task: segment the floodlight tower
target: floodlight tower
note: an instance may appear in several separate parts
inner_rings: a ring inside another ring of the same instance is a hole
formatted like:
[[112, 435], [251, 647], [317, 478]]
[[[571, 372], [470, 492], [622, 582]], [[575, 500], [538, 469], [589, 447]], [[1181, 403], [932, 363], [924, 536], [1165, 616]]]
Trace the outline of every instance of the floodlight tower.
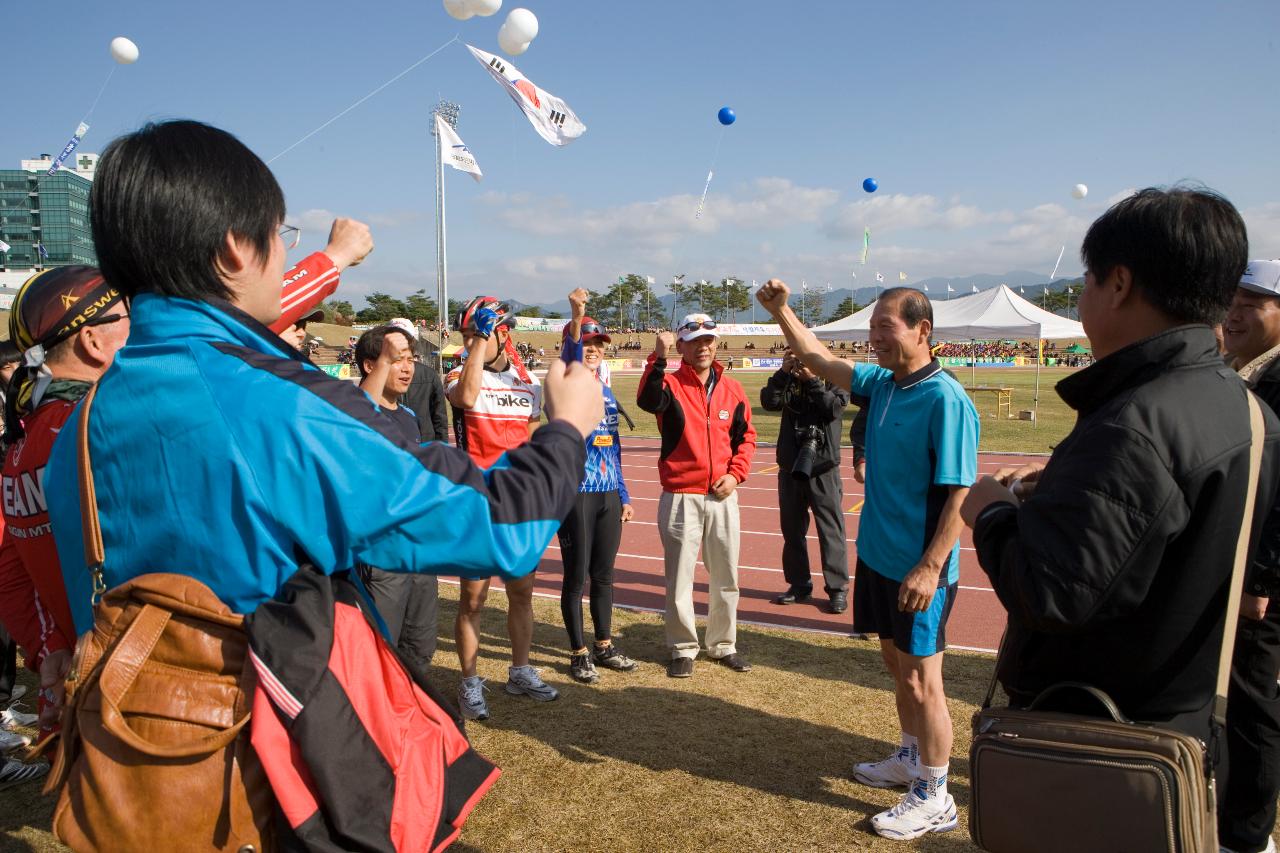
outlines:
[[438, 314], [441, 319], [442, 339], [446, 339], [450, 329], [450, 321], [448, 307], [445, 195], [443, 168], [442, 142], [437, 132], [434, 117], [438, 117], [451, 127], [456, 129], [460, 108], [458, 104], [441, 99], [433, 110], [433, 119], [431, 123], [431, 132], [435, 139], [436, 220], [437, 274], [437, 298]]

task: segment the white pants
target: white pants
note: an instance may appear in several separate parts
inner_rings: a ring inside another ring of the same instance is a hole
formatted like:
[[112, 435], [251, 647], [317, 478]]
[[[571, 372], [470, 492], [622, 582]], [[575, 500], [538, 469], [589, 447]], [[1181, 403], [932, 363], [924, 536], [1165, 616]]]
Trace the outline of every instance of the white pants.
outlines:
[[700, 548], [709, 576], [709, 604], [706, 645], [710, 658], [720, 658], [736, 652], [736, 611], [739, 597], [738, 568], [740, 531], [737, 491], [722, 500], [704, 494], [663, 493], [659, 503], [658, 526], [664, 548], [666, 588], [665, 633], [673, 657], [695, 658], [699, 650], [693, 602], [694, 574]]

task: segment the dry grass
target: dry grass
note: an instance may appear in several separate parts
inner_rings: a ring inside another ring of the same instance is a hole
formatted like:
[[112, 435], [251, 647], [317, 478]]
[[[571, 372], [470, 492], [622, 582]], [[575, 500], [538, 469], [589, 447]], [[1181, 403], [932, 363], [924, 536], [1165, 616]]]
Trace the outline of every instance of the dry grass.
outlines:
[[[699, 659], [692, 680], [668, 680], [660, 616], [618, 611], [613, 629], [619, 646], [642, 663], [635, 673], [602, 672], [599, 685], [581, 686], [568, 679], [566, 643], [556, 602], [536, 598], [533, 661], [563, 694], [559, 702], [540, 704], [502, 692], [508, 658], [504, 596], [495, 593], [483, 618], [480, 674], [491, 679], [490, 721], [467, 726], [475, 748], [502, 767], [505, 774], [478, 805], [454, 851], [807, 851], [878, 850], [975, 851], [967, 835], [969, 720], [983, 694], [993, 661], [988, 655], [948, 653], [944, 673], [956, 735], [949, 782], [962, 822], [953, 832], [925, 837], [907, 845], [879, 838], [870, 831], [868, 817], [896, 802], [897, 792], [867, 788], [848, 779], [854, 761], [881, 758], [896, 746], [898, 734], [890, 683], [881, 665], [877, 643], [852, 638], [740, 627], [739, 646], [756, 668], [742, 675]], [[65, 852], [47, 831], [53, 799], [41, 797], [35, 784], [6, 790], [0, 798], [0, 851]], [[451, 695], [458, 680], [451, 636], [457, 588], [443, 584], [436, 681]]]
[[[691, 680], [667, 679], [660, 617], [619, 611], [614, 622], [617, 643], [642, 663], [634, 674], [603, 672], [598, 686], [581, 686], [568, 679], [566, 644], [557, 602], [537, 599], [533, 661], [563, 694], [559, 702], [540, 704], [502, 692], [508, 659], [503, 596], [495, 593], [484, 616], [480, 674], [491, 678], [490, 721], [467, 726], [476, 749], [501, 766], [505, 774], [477, 808], [455, 849], [494, 851], [598, 851], [663, 850], [803, 851], [901, 848], [870, 833], [868, 816], [896, 802], [897, 793], [867, 788], [848, 780], [852, 762], [882, 757], [896, 746], [898, 731], [890, 687], [874, 643], [837, 637], [740, 628], [740, 647], [756, 669], [740, 675], [700, 659]], [[946, 669], [957, 736], [950, 786], [964, 815], [968, 801], [967, 723], [990, 672], [991, 660], [980, 655], [949, 654]], [[4, 851], [63, 851], [47, 831], [52, 805], [33, 784], [7, 790], [0, 801], [0, 845]], [[451, 636], [457, 588], [442, 584], [438, 682], [452, 695], [458, 680]], [[972, 850], [963, 822], [959, 829], [915, 843], [924, 850]]]

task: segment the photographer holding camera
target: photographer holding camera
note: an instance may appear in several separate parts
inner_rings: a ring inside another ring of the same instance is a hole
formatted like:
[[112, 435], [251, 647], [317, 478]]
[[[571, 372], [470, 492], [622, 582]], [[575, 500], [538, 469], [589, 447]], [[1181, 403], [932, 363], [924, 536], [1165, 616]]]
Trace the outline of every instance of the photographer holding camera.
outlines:
[[825, 587], [833, 614], [846, 611], [849, 576], [842, 506], [843, 492], [839, 468], [842, 412], [850, 400], [848, 392], [823, 381], [805, 366], [787, 348], [782, 366], [760, 391], [763, 409], [782, 413], [777, 449], [780, 520], [784, 540], [782, 563], [788, 590], [774, 599], [774, 603], [784, 605], [806, 601], [813, 595], [806, 539], [811, 511], [817, 527]]

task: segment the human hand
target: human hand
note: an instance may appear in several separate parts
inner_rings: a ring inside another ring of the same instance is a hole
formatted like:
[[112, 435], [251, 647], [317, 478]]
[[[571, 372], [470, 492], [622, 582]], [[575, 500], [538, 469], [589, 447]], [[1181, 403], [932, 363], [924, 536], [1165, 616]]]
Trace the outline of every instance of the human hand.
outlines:
[[789, 351], [783, 356], [781, 369], [788, 373], [793, 373], [798, 361], [793, 352]]
[[477, 309], [473, 314], [472, 321], [476, 336], [486, 340], [490, 338], [502, 316], [498, 312], [485, 306]]
[[549, 420], [563, 420], [575, 428], [585, 439], [592, 434], [604, 415], [604, 398], [594, 372], [579, 362], [566, 366], [563, 361], [557, 359], [552, 362], [544, 381], [544, 396]]
[[61, 649], [45, 655], [39, 668], [39, 692], [43, 702], [39, 707], [40, 716], [38, 724], [40, 729], [45, 730], [54, 728], [59, 724], [65, 700], [65, 679], [70, 670], [72, 659], [71, 649]]
[[939, 568], [921, 563], [912, 569], [900, 584], [898, 607], [901, 612], [922, 612], [928, 609], [936, 592], [939, 574]]
[[770, 279], [757, 290], [756, 297], [759, 302], [770, 314], [775, 315], [786, 305], [791, 292], [788, 286], [779, 279]]
[[1260, 621], [1265, 618], [1269, 602], [1269, 598], [1254, 596], [1244, 592], [1241, 599], [1239, 614], [1241, 618], [1248, 619], [1254, 621]]
[[674, 333], [667, 331], [663, 331], [658, 334], [655, 342], [654, 353], [658, 358], [665, 359], [670, 351], [674, 349], [676, 339]]
[[577, 321], [581, 321], [586, 314], [586, 307], [589, 297], [589, 292], [584, 288], [579, 287], [574, 290], [567, 296], [571, 307], [571, 319]]
[[621, 521], [624, 523], [631, 521], [634, 517], [634, 511], [631, 504], [623, 504], [621, 511]]
[[332, 224], [328, 242], [324, 252], [334, 263], [339, 270], [358, 265], [373, 249], [374, 245], [369, 226], [356, 220], [347, 218], [337, 218]]
[[714, 482], [711, 488], [711, 493], [718, 499], [723, 500], [733, 493], [739, 483], [734, 476], [730, 474], [725, 474]]
[[1046, 462], [1033, 462], [1018, 466], [1009, 466], [998, 469], [993, 476], [996, 480], [1005, 485], [1020, 499], [1029, 497], [1034, 491], [1041, 473], [1046, 466]]
[[962, 504], [960, 511], [962, 519], [968, 527], [973, 528], [977, 518], [990, 504], [998, 502], [1007, 502], [1017, 506], [1021, 503], [1019, 498], [1012, 493], [1008, 487], [993, 477], [987, 476], [982, 478], [971, 487]]
[[866, 470], [866, 465], [865, 458], [857, 462], [854, 466], [854, 479], [860, 484], [865, 484]]

